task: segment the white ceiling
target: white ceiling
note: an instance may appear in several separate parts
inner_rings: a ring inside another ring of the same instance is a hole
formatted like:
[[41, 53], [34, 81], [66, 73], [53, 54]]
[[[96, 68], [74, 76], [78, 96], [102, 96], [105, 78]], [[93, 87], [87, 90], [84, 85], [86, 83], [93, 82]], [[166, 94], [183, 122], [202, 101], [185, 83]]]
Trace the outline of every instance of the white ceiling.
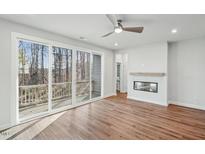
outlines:
[[[114, 50], [117, 50], [131, 47], [143, 44], [162, 41], [174, 41], [192, 38], [196, 37], [205, 36], [205, 15], [135, 15], [137, 14], [116, 15], [123, 20], [123, 26], [144, 26], [144, 32], [141, 34], [127, 32], [123, 32], [119, 34], [114, 34], [108, 37], [104, 38], [101, 37], [102, 35], [112, 31], [113, 27], [109, 20], [102, 14], [94, 15], [76, 15], [72, 15], [0, 15], [0, 18], [3, 18], [7, 20], [44, 30], [63, 35], [71, 38], [78, 39], [78, 41], [81, 36], [87, 38], [86, 42]], [[178, 28], [178, 33], [173, 35], [170, 31], [174, 28]], [[118, 42], [119, 46], [115, 47], [113, 43]]]

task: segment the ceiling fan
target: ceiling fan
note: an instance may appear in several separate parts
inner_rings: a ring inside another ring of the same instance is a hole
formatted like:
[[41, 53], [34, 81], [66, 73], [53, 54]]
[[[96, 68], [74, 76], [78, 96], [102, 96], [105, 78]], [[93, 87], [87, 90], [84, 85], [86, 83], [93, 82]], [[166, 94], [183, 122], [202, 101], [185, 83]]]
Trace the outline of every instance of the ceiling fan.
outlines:
[[122, 31], [133, 32], [138, 33], [142, 33], [144, 28], [145, 27], [123, 27], [121, 23], [122, 23], [122, 20], [118, 19], [117, 19], [116, 15], [107, 14], [106, 16], [113, 25], [114, 27], [114, 31], [108, 33], [102, 36], [103, 38], [108, 36], [114, 33], [121, 33]]

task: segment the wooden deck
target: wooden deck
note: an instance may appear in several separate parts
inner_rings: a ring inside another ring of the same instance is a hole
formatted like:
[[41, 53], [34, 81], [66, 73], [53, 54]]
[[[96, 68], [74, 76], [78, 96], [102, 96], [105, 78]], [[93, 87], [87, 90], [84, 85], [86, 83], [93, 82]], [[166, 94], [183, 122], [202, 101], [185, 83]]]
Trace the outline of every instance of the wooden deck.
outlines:
[[120, 94], [117, 96], [109, 97], [109, 98], [101, 100], [97, 102], [86, 105], [73, 109], [69, 110], [65, 112], [53, 121], [44, 129], [39, 131], [37, 134], [33, 135], [32, 139], [39, 139], [37, 140], [46, 139], [129, 139], [176, 139], [205, 139], [205, 111], [182, 107], [174, 105], [171, 105], [168, 107], [131, 100], [126, 99], [126, 94]]

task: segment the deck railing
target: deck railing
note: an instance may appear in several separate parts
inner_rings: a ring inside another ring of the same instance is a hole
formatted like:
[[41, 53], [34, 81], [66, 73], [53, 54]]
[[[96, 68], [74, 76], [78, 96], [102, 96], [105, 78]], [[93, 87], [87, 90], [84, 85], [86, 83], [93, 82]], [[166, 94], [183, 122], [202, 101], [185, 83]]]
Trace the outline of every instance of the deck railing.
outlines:
[[[23, 86], [19, 86], [19, 107], [21, 108], [35, 105], [40, 104], [47, 103], [48, 101], [48, 84], [43, 84], [41, 85], [33, 85]], [[64, 83], [53, 83], [52, 86], [52, 101], [56, 101], [64, 99], [71, 99], [72, 93], [72, 82], [66, 82]], [[90, 90], [90, 84], [89, 80], [84, 80], [80, 81], [77, 81], [76, 94], [78, 96], [88, 95]]]
[[64, 83], [53, 83], [52, 86], [52, 101], [55, 101], [61, 99], [66, 99], [71, 98], [72, 94], [72, 89], [71, 91], [72, 87], [72, 82], [66, 82]]

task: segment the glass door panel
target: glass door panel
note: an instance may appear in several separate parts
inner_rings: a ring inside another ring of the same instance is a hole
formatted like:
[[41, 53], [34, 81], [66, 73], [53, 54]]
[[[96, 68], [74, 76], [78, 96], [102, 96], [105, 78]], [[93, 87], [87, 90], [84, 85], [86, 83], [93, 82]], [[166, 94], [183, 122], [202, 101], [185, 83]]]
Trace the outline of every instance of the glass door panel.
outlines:
[[[60, 108], [68, 105], [72, 105], [72, 93], [73, 92], [75, 95], [73, 99], [78, 103], [84, 102], [89, 100], [92, 98], [96, 98], [101, 96], [101, 84], [102, 80], [101, 76], [102, 72], [101, 67], [101, 55], [93, 54], [86, 52], [77, 50], [79, 51], [74, 52], [76, 57], [76, 67], [73, 68], [72, 62], [73, 58], [73, 51], [70, 49], [64, 48], [57, 46], [52, 46], [23, 39], [19, 39], [18, 44], [18, 99], [19, 119], [22, 120], [34, 117], [42, 114], [49, 111], [51, 105], [51, 110]], [[75, 83], [73, 83], [72, 75], [72, 71], [76, 72], [75, 79]], [[72, 84], [76, 89], [72, 91]]]
[[52, 108], [54, 109], [58, 108], [72, 104], [72, 50], [66, 49], [67, 48], [54, 47], [53, 45], [52, 50]]
[[18, 75], [19, 95], [18, 99], [19, 103], [19, 117], [20, 119], [32, 116], [38, 113], [40, 113], [48, 111], [48, 77], [49, 53], [48, 55], [49, 48], [48, 46], [30, 41], [24, 40], [19, 40], [18, 43]]
[[91, 97], [92, 98], [100, 97], [101, 95], [101, 57], [102, 56], [93, 54], [92, 57], [92, 73], [91, 77], [92, 75], [91, 79], [92, 78], [91, 82], [92, 86]]
[[90, 53], [85, 52], [81, 51], [77, 51], [76, 54], [77, 59], [76, 64], [76, 102], [83, 102], [90, 99]]

